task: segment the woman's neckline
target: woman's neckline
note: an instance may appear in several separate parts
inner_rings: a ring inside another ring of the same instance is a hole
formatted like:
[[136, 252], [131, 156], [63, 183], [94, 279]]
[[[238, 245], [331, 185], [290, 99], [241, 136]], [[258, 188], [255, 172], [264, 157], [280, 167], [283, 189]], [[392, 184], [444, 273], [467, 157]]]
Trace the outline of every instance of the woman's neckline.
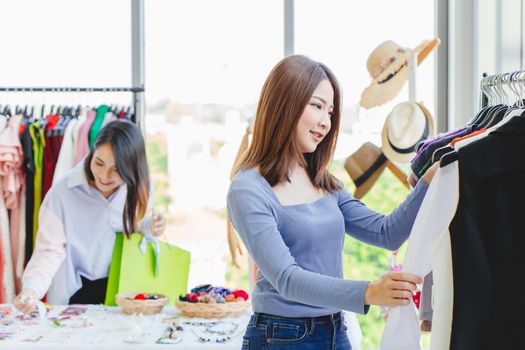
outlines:
[[312, 201], [293, 204], [289, 204], [283, 205], [277, 196], [273, 189], [269, 183], [260, 173], [256, 168], [254, 168], [250, 169], [256, 173], [258, 177], [260, 177], [265, 187], [270, 191], [271, 195], [276, 202], [278, 203], [281, 208], [291, 208], [305, 206], [312, 206], [325, 199], [330, 197], [330, 193], [327, 193], [320, 197]]

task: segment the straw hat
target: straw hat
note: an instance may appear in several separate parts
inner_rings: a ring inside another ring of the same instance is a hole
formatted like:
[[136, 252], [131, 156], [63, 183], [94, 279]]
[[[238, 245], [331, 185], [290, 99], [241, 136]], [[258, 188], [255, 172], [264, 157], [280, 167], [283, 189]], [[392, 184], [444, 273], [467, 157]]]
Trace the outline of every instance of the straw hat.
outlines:
[[409, 163], [415, 154], [415, 145], [419, 142], [433, 136], [435, 132], [434, 123], [429, 111], [421, 104], [408, 101], [399, 104], [394, 107], [386, 119], [385, 123], [382, 130], [382, 150], [389, 160]]
[[369, 190], [377, 180], [380, 175], [383, 171], [387, 164], [387, 160], [380, 148], [369, 142], [365, 142], [358, 150], [352, 154], [345, 160], [344, 165], [345, 168], [355, 185], [356, 189], [353, 195], [356, 199], [362, 198]]
[[395, 98], [402, 88], [409, 75], [407, 64], [408, 59], [414, 54], [418, 54], [417, 64], [419, 65], [429, 54], [432, 50], [440, 44], [440, 39], [424, 40], [414, 49], [404, 48], [393, 41], [389, 40], [384, 42], [374, 49], [367, 59], [367, 68], [369, 73], [372, 78], [372, 83], [362, 92], [360, 105], [366, 109], [379, 106]]

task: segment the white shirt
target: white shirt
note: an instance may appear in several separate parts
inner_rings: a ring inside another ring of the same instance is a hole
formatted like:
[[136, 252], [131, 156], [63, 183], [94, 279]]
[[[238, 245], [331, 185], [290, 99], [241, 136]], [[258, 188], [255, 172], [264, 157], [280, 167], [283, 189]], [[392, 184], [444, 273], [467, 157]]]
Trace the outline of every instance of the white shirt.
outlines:
[[[39, 225], [35, 249], [22, 278], [23, 288], [32, 288], [40, 299], [47, 292], [47, 300], [53, 304], [68, 304], [70, 297], [81, 288], [81, 276], [91, 280], [108, 277], [116, 232], [123, 230], [123, 212], [127, 191], [126, 184], [122, 185], [107, 199], [97, 190], [89, 184], [84, 171], [82, 160], [49, 190], [42, 204], [39, 214]], [[143, 223], [150, 222], [146, 218]]]
[[[456, 161], [444, 167], [438, 169], [429, 188], [420, 208], [412, 229], [403, 267], [403, 271], [422, 276], [427, 275], [431, 270], [431, 255], [432, 243], [445, 233], [456, 211], [459, 194], [459, 188], [458, 165]], [[419, 322], [413, 302], [408, 305], [392, 308], [386, 323], [381, 342], [380, 350], [420, 350], [420, 331]]]

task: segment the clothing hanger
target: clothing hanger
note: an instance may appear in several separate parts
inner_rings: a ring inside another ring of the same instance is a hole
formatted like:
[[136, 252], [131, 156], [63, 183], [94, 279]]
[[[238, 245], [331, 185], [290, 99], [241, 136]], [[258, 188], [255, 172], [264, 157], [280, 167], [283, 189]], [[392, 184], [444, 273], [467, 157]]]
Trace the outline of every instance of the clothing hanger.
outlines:
[[6, 116], [7, 117], [11, 116], [11, 110], [9, 105], [6, 105], [4, 110], [2, 114]]
[[507, 105], [501, 104], [496, 108], [492, 109], [476, 128], [478, 130], [484, 128], [488, 128], [498, 123], [512, 108]]
[[510, 103], [510, 99], [503, 86], [504, 85], [510, 86], [513, 79], [514, 73], [507, 74], [503, 74], [490, 77], [488, 80], [485, 80], [481, 87], [483, 92], [489, 96], [490, 96], [489, 101], [500, 102], [492, 108], [487, 109], [482, 119], [478, 119], [475, 127], [476, 131], [483, 128], [487, 129], [497, 124], [515, 108], [513, 107], [509, 107]]
[[73, 116], [74, 118], [78, 118], [81, 112], [82, 108], [83, 107], [79, 104], [78, 104], [74, 114]]
[[488, 110], [484, 117], [478, 124], [476, 128], [478, 130], [482, 128], [487, 128], [497, 123], [497, 121], [501, 120], [509, 108], [508, 105], [508, 99], [505, 90], [501, 87], [505, 81], [507, 74], [501, 75], [495, 75], [489, 79], [489, 86], [486, 87], [494, 93], [495, 97], [493, 100], [498, 103], [492, 108]]

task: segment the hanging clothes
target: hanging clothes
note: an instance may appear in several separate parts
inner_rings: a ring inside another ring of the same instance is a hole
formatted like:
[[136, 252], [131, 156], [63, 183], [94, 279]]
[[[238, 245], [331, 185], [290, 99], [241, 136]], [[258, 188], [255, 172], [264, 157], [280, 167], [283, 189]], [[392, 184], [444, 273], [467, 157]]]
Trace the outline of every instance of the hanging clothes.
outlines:
[[96, 117], [90, 130], [89, 135], [89, 148], [91, 151], [94, 147], [94, 144], [100, 130], [104, 121], [105, 117], [109, 110], [109, 106], [105, 105], [101, 105], [97, 108], [96, 113]]
[[61, 118], [59, 114], [47, 116], [47, 123], [44, 129], [45, 137], [45, 146], [43, 150], [43, 162], [42, 185], [42, 201], [44, 198], [52, 184], [55, 166], [57, 162], [63, 137], [63, 135], [54, 132]]
[[[0, 187], [0, 264], [0, 303], [6, 303], [8, 300], [8, 295], [12, 295], [11, 289], [14, 288], [14, 278], [11, 272], [12, 270], [12, 259], [10, 249], [11, 247], [9, 229], [9, 222], [6, 208], [3, 202], [3, 193], [1, 193], [1, 185]], [[4, 130], [7, 124], [7, 117], [3, 115], [0, 115], [0, 133]]]
[[4, 199], [4, 194], [1, 185], [0, 188], [0, 238], [2, 242], [3, 270], [2, 282], [0, 296], [0, 303], [6, 303], [11, 302], [15, 296], [15, 288], [14, 269], [11, 251], [9, 224], [9, 219], [7, 210]]
[[13, 271], [20, 271], [19, 275], [15, 277], [15, 285], [20, 287], [20, 281], [23, 259], [19, 259], [20, 249], [20, 245], [25, 243], [25, 232], [20, 232], [21, 209], [21, 197], [25, 181], [22, 167], [23, 163], [23, 153], [19, 135], [20, 123], [23, 115], [17, 115], [10, 118], [5, 129], [0, 134], [0, 173], [6, 209], [10, 209], [10, 242]]
[[68, 171], [73, 168], [74, 164], [74, 147], [75, 139], [74, 130], [76, 130], [76, 126], [80, 121], [76, 119], [71, 119], [68, 123], [65, 129], [61, 146], [60, 145], [59, 153], [55, 167], [54, 171], [53, 180], [53, 184], [57, 182]]
[[80, 142], [79, 133], [80, 135], [80, 130], [82, 126], [85, 122], [87, 118], [88, 114], [91, 109], [88, 107], [84, 107], [86, 108], [83, 108], [78, 118], [77, 119], [78, 121], [75, 125], [71, 136], [73, 140], [73, 146], [72, 150], [73, 162], [71, 169], [72, 168], [76, 165], [75, 159], [77, 154], [78, 143]]
[[34, 205], [31, 212], [33, 216], [32, 239], [32, 246], [34, 248], [38, 226], [38, 215], [42, 199], [42, 183], [43, 161], [43, 153], [45, 145], [45, 136], [41, 121], [39, 120], [29, 126], [29, 130], [33, 145], [34, 164], [35, 168], [34, 181], [34, 199], [33, 203]]
[[[525, 115], [513, 118], [486, 137], [461, 149], [458, 153], [460, 188], [458, 208], [450, 226], [450, 235], [452, 258], [454, 293], [452, 328], [450, 338], [450, 349], [517, 349], [522, 347], [521, 332], [525, 325], [523, 317], [524, 305], [521, 297], [525, 294], [525, 285], [518, 279], [523, 271], [523, 264], [518, 263], [522, 258], [522, 248], [525, 241], [523, 233], [523, 216], [525, 192], [525, 163], [520, 160], [525, 158]], [[514, 307], [505, 304], [507, 296], [516, 296], [509, 300]]]
[[0, 113], [0, 303], [12, 302], [13, 298], [20, 290], [23, 271], [33, 253], [38, 231], [38, 220], [41, 204], [52, 185], [68, 172], [90, 152], [89, 143], [93, 144], [101, 128], [117, 118], [130, 118], [134, 116], [128, 111], [114, 109], [110, 110], [108, 106], [102, 105], [97, 108], [60, 106], [56, 112], [44, 116], [44, 105], [40, 117], [33, 117], [34, 108], [15, 108], [16, 115], [11, 116], [11, 108], [6, 105]]
[[[519, 348], [516, 338], [507, 339], [508, 325], [500, 320], [509, 319], [516, 314], [515, 310], [501, 306], [500, 294], [496, 292], [506, 278], [518, 275], [519, 248], [521, 241], [519, 213], [523, 211], [522, 199], [525, 194], [525, 187], [519, 179], [525, 175], [525, 167], [522, 162], [515, 162], [525, 155], [525, 116], [521, 116], [523, 110], [512, 110], [507, 117], [489, 130], [457, 141], [454, 146], [455, 152], [444, 157], [420, 209], [412, 230], [404, 266], [406, 271], [425, 275], [430, 271], [429, 264], [431, 260], [434, 279], [433, 294], [433, 317], [430, 350], [451, 349], [485, 349], [500, 348], [502, 339], [507, 338], [504, 348]], [[408, 306], [393, 309], [387, 321], [381, 344], [381, 350], [403, 349], [407, 350], [420, 349], [420, 331], [415, 309]], [[484, 263], [487, 250], [494, 250], [491, 263]], [[522, 295], [525, 290], [520, 285], [515, 295]], [[482, 232], [490, 241], [484, 242], [480, 237]], [[500, 335], [492, 332], [493, 327], [499, 327]], [[510, 254], [504, 254], [505, 249], [514, 247]], [[522, 328], [523, 320], [515, 323]], [[481, 333], [486, 338], [479, 341]]]
[[[101, 129], [109, 123], [118, 119], [116, 115], [112, 112], [111, 111], [107, 112], [105, 116], [102, 124], [100, 128]], [[98, 137], [98, 132], [97, 135]]]
[[34, 186], [35, 169], [33, 145], [32, 139], [30, 133], [30, 129], [29, 125], [26, 125], [21, 140], [24, 157], [23, 167], [25, 174], [25, 215], [25, 256], [24, 267], [27, 263], [32, 253], [33, 249], [33, 213], [35, 197]]
[[90, 110], [85, 121], [80, 128], [79, 133], [77, 145], [74, 164], [77, 165], [84, 157], [88, 155], [90, 151], [89, 142], [90, 129], [94, 122], [97, 115], [96, 111]]

